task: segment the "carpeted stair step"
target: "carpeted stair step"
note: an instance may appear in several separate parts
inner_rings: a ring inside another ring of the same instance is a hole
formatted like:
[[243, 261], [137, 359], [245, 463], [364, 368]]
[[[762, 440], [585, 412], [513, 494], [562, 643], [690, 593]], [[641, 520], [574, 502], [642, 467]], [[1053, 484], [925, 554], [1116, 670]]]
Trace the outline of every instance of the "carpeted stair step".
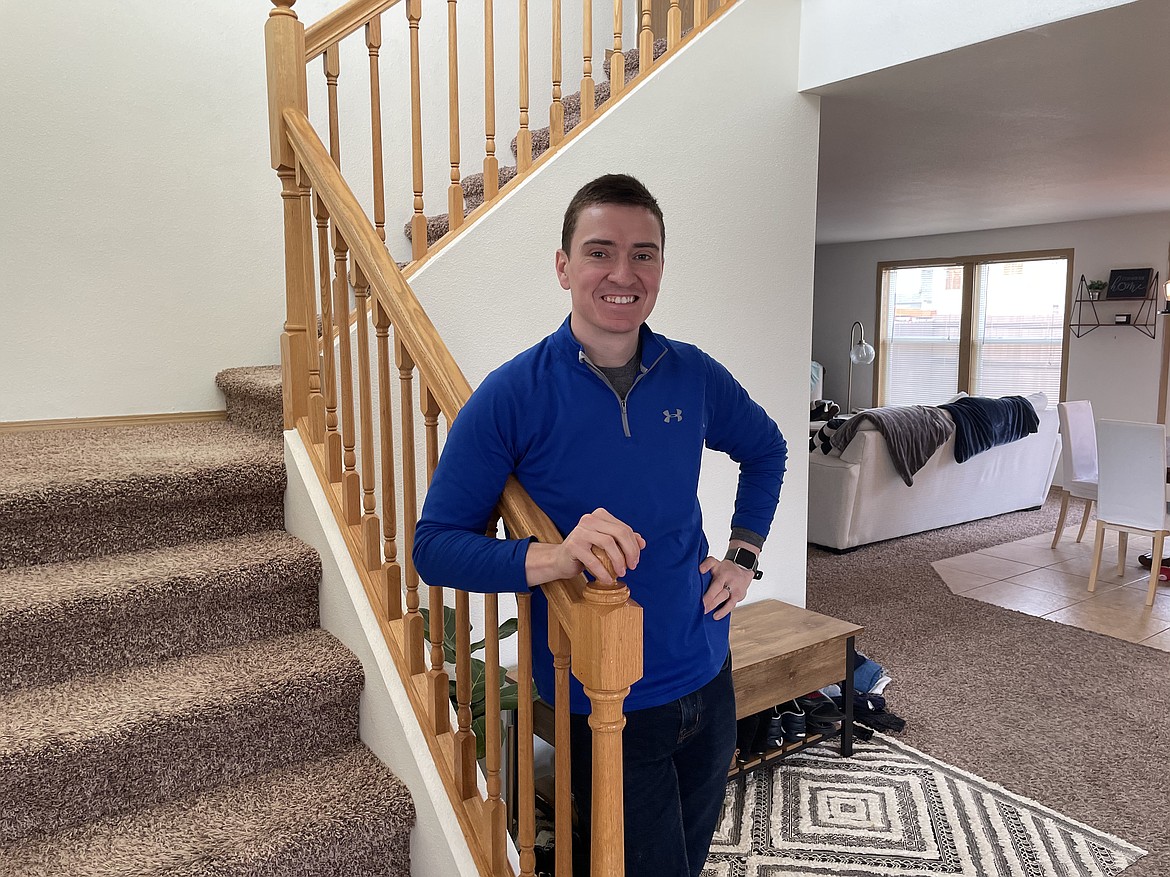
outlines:
[[29, 564], [48, 563], [223, 537], [283, 527], [283, 496], [286, 480], [280, 439], [264, 436], [227, 422], [102, 429], [61, 430], [0, 434], [0, 569]]
[[279, 435], [283, 430], [283, 419], [281, 365], [230, 368], [217, 373], [215, 380], [217, 386], [225, 396], [228, 422], [271, 436]]
[[260, 772], [345, 748], [357, 742], [358, 700], [363, 681], [361, 663], [329, 633], [316, 629], [91, 678], [78, 677], [50, 686], [18, 690], [0, 697], [0, 843], [55, 832], [85, 821], [189, 795]]
[[[464, 215], [466, 216], [483, 203], [483, 175], [479, 172], [460, 181], [464, 192]], [[580, 91], [562, 99], [564, 111], [564, 131], [569, 132], [581, 121]], [[427, 216], [427, 242], [430, 247], [449, 230], [449, 213]], [[532, 157], [535, 161], [549, 149], [551, 141], [551, 127], [531, 131], [532, 143]], [[602, 65], [606, 79], [595, 83], [595, 107], [600, 107], [610, 96], [610, 84], [608, 80], [610, 68], [610, 59], [606, 58]], [[625, 83], [630, 83], [639, 76], [639, 53], [634, 49], [625, 54]], [[501, 187], [516, 176], [516, 166], [502, 166], [499, 170]], [[655, 41], [653, 55], [656, 60], [667, 51], [667, 40], [663, 38]], [[404, 226], [404, 233], [408, 241], [413, 239], [409, 219]], [[512, 156], [517, 158], [517, 137], [511, 141]]]
[[316, 551], [283, 531], [267, 531], [228, 538], [68, 562], [0, 569], [0, 672], [0, 692], [58, 682], [73, 674], [90, 675], [230, 646], [317, 626], [319, 613], [317, 594], [321, 565]]
[[333, 755], [288, 766], [186, 799], [68, 830], [45, 840], [28, 840], [0, 848], [0, 877], [130, 877], [134, 875], [232, 875], [236, 877], [404, 877], [410, 874], [409, 835], [415, 816], [409, 791], [366, 748], [358, 746]]

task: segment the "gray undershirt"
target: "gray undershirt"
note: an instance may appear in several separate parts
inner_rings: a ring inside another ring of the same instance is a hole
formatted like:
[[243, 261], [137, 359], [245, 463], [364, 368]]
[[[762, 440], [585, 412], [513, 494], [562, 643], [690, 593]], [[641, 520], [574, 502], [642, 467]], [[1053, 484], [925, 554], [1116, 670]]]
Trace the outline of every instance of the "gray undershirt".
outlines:
[[[623, 365], [614, 367], [605, 367], [597, 366], [598, 370], [603, 374], [620, 399], [625, 400], [641, 369], [641, 342], [628, 362]], [[761, 550], [764, 543], [763, 537], [753, 531], [733, 526], [730, 539], [741, 541]]]

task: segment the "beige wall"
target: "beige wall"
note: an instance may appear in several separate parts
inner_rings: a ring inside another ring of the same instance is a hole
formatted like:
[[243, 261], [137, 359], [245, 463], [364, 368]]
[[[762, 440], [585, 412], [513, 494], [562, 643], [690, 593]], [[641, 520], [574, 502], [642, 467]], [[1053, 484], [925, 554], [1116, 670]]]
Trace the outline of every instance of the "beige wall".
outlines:
[[[876, 266], [879, 261], [958, 256], [1045, 249], [1075, 249], [1073, 275], [1107, 279], [1110, 268], [1152, 267], [1167, 279], [1167, 247], [1170, 240], [1170, 212], [1098, 220], [817, 247], [813, 356], [828, 367], [827, 397], [844, 400], [849, 328], [854, 319], [861, 320], [872, 338], [877, 303]], [[1098, 309], [1106, 325], [1070, 342], [1067, 398], [1091, 400], [1096, 417], [1151, 421], [1156, 420], [1162, 345], [1166, 328], [1159, 317], [1157, 340], [1152, 340], [1133, 328], [1111, 326], [1114, 312], [1136, 311], [1135, 302], [1098, 302]], [[872, 368], [854, 368], [854, 405], [871, 405]]]

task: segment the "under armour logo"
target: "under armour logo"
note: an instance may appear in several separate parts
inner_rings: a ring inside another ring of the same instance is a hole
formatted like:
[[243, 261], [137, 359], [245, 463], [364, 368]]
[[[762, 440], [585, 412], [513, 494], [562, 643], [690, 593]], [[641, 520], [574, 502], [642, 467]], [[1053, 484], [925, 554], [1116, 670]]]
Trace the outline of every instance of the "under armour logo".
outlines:
[[676, 409], [673, 414], [668, 410], [663, 410], [664, 422], [668, 423], [673, 419], [679, 422], [681, 422], [683, 418], [683, 413], [681, 409]]

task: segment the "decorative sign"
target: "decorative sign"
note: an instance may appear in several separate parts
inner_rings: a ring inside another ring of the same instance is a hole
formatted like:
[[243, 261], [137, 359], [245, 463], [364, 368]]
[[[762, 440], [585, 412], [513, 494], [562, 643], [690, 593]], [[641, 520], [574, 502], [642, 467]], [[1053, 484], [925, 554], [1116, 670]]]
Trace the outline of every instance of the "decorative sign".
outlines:
[[1149, 290], [1153, 273], [1153, 268], [1135, 268], [1131, 269], [1111, 269], [1109, 281], [1105, 296], [1106, 300], [1139, 299], [1146, 298]]

